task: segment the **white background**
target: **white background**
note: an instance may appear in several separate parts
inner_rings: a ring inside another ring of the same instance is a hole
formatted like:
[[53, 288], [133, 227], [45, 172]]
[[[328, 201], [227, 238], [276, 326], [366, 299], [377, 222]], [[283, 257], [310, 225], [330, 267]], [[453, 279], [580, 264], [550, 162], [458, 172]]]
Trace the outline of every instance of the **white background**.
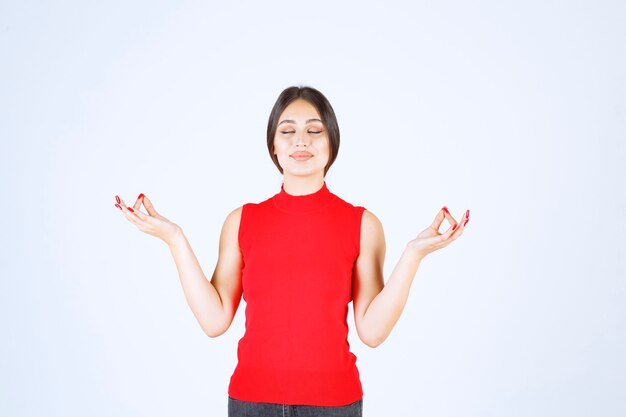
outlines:
[[372, 350], [357, 338], [350, 310], [350, 341], [364, 385], [364, 416], [622, 416], [626, 414], [626, 221], [626, 52], [626, 4], [618, 1], [536, 1], [306, 2], [78, 1], [44, 2], [3, 0], [0, 7], [0, 127], [1, 147], [0, 416], [226, 416], [228, 380], [236, 364], [236, 345], [243, 332], [243, 302], [231, 328], [218, 339], [205, 336], [186, 303], [173, 260], [164, 243], [135, 229], [114, 206], [116, 193], [132, 204], [141, 191], [152, 199], [157, 210], [183, 228], [207, 276], [214, 270], [220, 229], [228, 212], [244, 203], [262, 201], [279, 191], [281, 178], [266, 152], [265, 131], [269, 112], [280, 91], [291, 85], [310, 85], [324, 92], [336, 111], [343, 136], [339, 156], [326, 179], [330, 190], [353, 204], [365, 206], [382, 220], [387, 238], [387, 277], [408, 240], [428, 226], [443, 204], [459, 219], [468, 207], [471, 217], [463, 237], [422, 261], [402, 317], [386, 342]]

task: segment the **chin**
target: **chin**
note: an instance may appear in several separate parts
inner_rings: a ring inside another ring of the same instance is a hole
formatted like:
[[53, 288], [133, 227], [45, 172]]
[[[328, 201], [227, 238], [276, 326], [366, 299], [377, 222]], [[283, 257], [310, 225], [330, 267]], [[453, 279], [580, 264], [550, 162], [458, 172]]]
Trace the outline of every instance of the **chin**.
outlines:
[[325, 166], [316, 166], [319, 164], [313, 164], [309, 163], [305, 164], [290, 159], [286, 161], [282, 161], [279, 159], [284, 176], [305, 177], [315, 177], [319, 175], [324, 176], [324, 172]]
[[285, 170], [283, 167], [283, 175], [298, 177], [311, 177], [316, 176], [321, 174], [323, 177], [324, 170], [323, 168], [319, 169], [309, 169], [311, 168], [306, 169], [300, 168], [302, 169], [289, 169]]

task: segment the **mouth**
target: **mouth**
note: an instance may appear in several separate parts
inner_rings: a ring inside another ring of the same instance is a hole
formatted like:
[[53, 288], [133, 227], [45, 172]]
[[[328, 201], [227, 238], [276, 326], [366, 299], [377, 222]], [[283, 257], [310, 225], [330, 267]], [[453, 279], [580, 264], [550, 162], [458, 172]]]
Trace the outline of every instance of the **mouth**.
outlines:
[[294, 152], [294, 153], [290, 155], [290, 157], [296, 160], [307, 160], [313, 157], [313, 156], [311, 153], [303, 151], [297, 151], [299, 152]]

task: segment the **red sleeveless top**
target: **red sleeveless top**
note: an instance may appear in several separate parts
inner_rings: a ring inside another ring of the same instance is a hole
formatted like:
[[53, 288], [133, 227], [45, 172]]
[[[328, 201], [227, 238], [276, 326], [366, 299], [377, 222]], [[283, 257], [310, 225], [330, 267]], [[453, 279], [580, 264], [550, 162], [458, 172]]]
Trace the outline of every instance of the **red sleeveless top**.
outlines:
[[293, 196], [286, 193], [282, 187], [280, 193], [258, 204], [245, 204], [242, 209], [239, 233], [239, 243], [243, 259], [242, 279], [243, 297], [246, 302], [245, 317], [245, 334], [239, 341], [237, 353], [238, 363], [231, 377], [228, 392], [230, 397], [244, 401], [299, 405], [340, 406], [352, 403], [362, 398], [363, 393], [355, 355], [349, 350], [347, 320], [348, 304], [352, 299], [352, 270], [360, 249], [360, 230], [362, 214], [365, 208], [351, 205], [330, 192], [325, 183], [318, 192], [302, 196]]

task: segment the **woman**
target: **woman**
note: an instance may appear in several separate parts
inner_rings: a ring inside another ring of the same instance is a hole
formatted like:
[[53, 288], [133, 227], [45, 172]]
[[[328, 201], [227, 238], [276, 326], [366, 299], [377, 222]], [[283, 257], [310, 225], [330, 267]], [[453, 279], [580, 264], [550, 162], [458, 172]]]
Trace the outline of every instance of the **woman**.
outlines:
[[[231, 324], [243, 295], [246, 302], [246, 331], [238, 346], [238, 364], [230, 380], [228, 403], [229, 417], [254, 415], [343, 416], [361, 416], [363, 394], [355, 357], [349, 350], [347, 316], [348, 302], [353, 301], [355, 326], [359, 337], [367, 346], [376, 347], [387, 338], [402, 312], [417, 268], [426, 255], [449, 244], [461, 236], [469, 219], [469, 209], [459, 224], [443, 206], [429, 227], [408, 243], [385, 286], [383, 279], [385, 243], [382, 225], [376, 216], [362, 207], [351, 205], [329, 191], [324, 177], [337, 156], [340, 135], [334, 111], [324, 95], [312, 87], [289, 87], [280, 94], [270, 114], [267, 133], [267, 143], [270, 156], [284, 177], [280, 193], [258, 204], [246, 204], [227, 215], [221, 232], [217, 264], [210, 283], [206, 278], [181, 228], [157, 213], [149, 198], [140, 193], [133, 207], [128, 207], [116, 196], [117, 206], [128, 220], [141, 230], [166, 241], [174, 258], [187, 301], [205, 333], [212, 338], [223, 334]], [[438, 230], [445, 218], [452, 226], [442, 235]], [[143, 203], [147, 214], [139, 210]]]

